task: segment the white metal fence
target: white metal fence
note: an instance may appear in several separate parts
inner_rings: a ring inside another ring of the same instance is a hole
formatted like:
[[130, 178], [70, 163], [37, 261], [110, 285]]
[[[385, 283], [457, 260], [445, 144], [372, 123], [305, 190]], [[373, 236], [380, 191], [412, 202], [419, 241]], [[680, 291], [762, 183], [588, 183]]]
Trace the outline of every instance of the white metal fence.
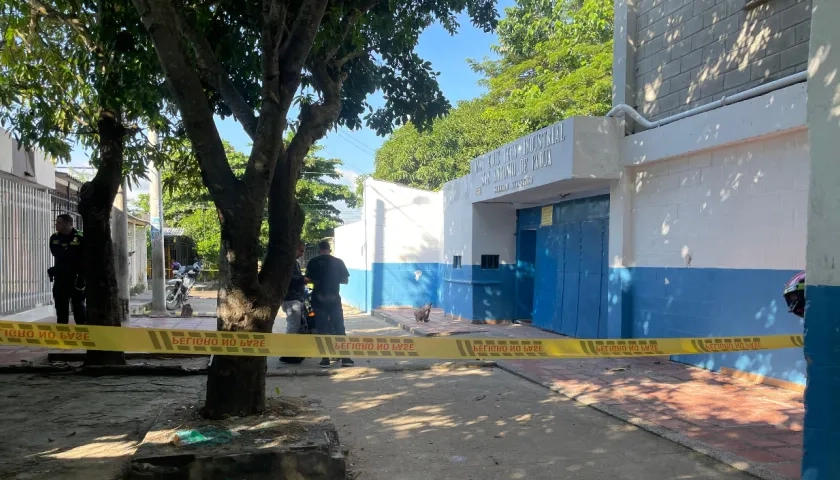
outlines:
[[46, 270], [52, 265], [49, 247], [49, 239], [54, 229], [51, 207], [51, 197], [49, 191], [37, 189], [20, 182], [0, 177], [0, 314], [14, 313], [51, 303], [51, 287]]

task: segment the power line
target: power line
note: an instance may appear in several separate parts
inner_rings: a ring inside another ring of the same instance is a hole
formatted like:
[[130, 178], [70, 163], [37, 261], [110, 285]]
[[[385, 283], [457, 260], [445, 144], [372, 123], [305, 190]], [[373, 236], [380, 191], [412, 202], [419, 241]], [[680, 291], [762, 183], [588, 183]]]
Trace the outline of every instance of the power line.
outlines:
[[368, 146], [362, 142], [357, 140], [348, 134], [346, 134], [340, 130], [336, 130], [336, 134], [343, 139], [362, 152], [375, 158], [375, 150]]

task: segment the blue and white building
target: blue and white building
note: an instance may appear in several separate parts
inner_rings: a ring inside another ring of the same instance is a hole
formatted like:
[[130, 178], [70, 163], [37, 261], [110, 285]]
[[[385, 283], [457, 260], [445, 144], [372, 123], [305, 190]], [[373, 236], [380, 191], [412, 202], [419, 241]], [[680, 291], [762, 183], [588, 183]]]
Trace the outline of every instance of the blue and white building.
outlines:
[[[840, 414], [827, 393], [840, 386], [840, 286], [834, 260], [840, 240], [840, 166], [837, 155], [840, 150], [840, 42], [830, 21], [840, 14], [835, 0], [643, 0], [630, 4], [617, 0], [614, 66], [614, 110], [604, 118], [572, 117], [472, 160], [468, 175], [447, 183], [440, 192], [425, 192], [368, 179], [361, 222], [336, 229], [336, 251], [352, 268], [350, 285], [342, 292], [346, 302], [366, 310], [432, 303], [450, 315], [480, 323], [527, 319], [540, 328], [572, 336], [594, 338], [702, 337], [802, 334], [805, 323], [788, 312], [781, 293], [784, 283], [808, 264], [809, 276], [809, 331], [820, 332], [805, 339], [810, 367], [802, 349], [682, 356], [674, 360], [729, 373], [745, 372], [788, 387], [808, 385], [804, 478], [840, 478], [840, 461], [826, 454], [840, 442]], [[811, 157], [818, 144], [822, 158]], [[821, 135], [808, 133], [816, 124]]]

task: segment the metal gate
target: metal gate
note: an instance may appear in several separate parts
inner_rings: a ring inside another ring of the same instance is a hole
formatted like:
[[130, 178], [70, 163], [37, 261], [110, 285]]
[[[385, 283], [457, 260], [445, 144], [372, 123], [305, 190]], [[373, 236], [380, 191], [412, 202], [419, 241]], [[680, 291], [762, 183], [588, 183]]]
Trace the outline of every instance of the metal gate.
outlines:
[[20, 182], [0, 177], [0, 314], [8, 314], [22, 311], [51, 303], [51, 286], [46, 272], [52, 263], [49, 248], [49, 239], [54, 229], [51, 208], [51, 197], [48, 191], [35, 188]]

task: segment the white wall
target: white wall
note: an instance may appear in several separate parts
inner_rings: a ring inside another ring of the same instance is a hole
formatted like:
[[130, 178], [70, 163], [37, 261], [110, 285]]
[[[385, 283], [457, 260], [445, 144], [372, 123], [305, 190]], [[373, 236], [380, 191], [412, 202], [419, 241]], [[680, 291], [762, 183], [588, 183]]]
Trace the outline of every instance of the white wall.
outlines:
[[673, 267], [686, 265], [686, 255], [691, 255], [691, 267], [732, 268], [802, 269], [804, 264], [809, 159], [807, 131], [799, 130], [653, 163], [630, 169], [632, 212], [632, 262], [637, 266]]
[[18, 149], [18, 143], [4, 129], [0, 128], [0, 170], [25, 180], [47, 188], [55, 188], [55, 168], [51, 160], [40, 150], [33, 150], [30, 163], [30, 157], [25, 150]]
[[129, 223], [128, 228], [129, 254], [129, 288], [133, 288], [137, 285], [147, 285], [147, 257], [146, 234], [146, 227], [144, 226]]
[[437, 263], [440, 257], [442, 222], [443, 196], [441, 192], [430, 192], [389, 183], [368, 179], [365, 184], [364, 215], [367, 219], [367, 228], [368, 240], [371, 245], [372, 262], [381, 263]]
[[500, 255], [500, 264], [516, 264], [516, 210], [514, 206], [503, 204], [484, 204], [478, 203], [473, 205], [473, 247], [472, 264], [481, 265], [481, 255]]
[[440, 261], [444, 264], [451, 264], [453, 256], [462, 256], [462, 265], [469, 265], [472, 261], [473, 211], [470, 197], [471, 191], [471, 181], [469, 175], [449, 182], [443, 186], [442, 193], [443, 198], [442, 231], [443, 247]]
[[335, 232], [336, 255], [344, 260], [348, 268], [366, 270], [371, 268], [372, 263], [439, 263], [441, 254], [443, 223], [443, 194], [439, 192], [429, 192], [367, 178], [365, 183], [364, 204], [360, 221], [338, 227]]
[[335, 247], [335, 255], [343, 260], [348, 269], [367, 270], [368, 266], [365, 256], [365, 233], [363, 221], [353, 223], [341, 226], [335, 229], [334, 237]]

